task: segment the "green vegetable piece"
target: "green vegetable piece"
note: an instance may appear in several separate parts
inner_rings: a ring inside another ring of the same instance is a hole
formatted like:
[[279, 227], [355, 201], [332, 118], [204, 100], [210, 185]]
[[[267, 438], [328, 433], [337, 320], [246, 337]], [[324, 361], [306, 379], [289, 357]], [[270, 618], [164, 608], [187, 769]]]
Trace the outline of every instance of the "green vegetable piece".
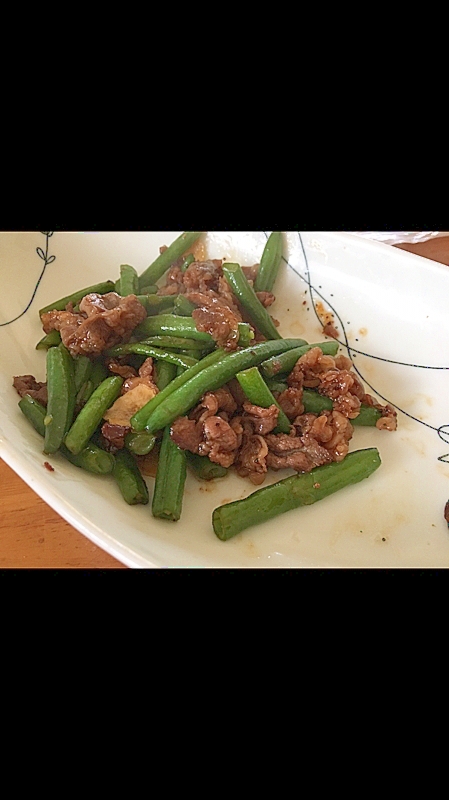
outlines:
[[257, 274], [254, 283], [254, 292], [263, 291], [272, 292], [279, 270], [280, 264], [282, 259], [283, 245], [282, 232], [278, 231], [274, 231], [269, 236], [264, 249]]
[[192, 377], [204, 369], [211, 364], [215, 363], [223, 357], [224, 351], [219, 349], [213, 351], [196, 364], [188, 369], [183, 371], [177, 376], [166, 386], [148, 403], [132, 417], [131, 422], [133, 430], [138, 431], [145, 429], [147, 420], [150, 413], [158, 407], [161, 403], [165, 402], [168, 396]]
[[185, 272], [190, 265], [192, 263], [196, 260], [192, 252], [186, 256], [181, 266], [181, 272]]
[[260, 369], [264, 378], [272, 378], [280, 374], [285, 375], [289, 374], [293, 369], [298, 359], [312, 348], [319, 347], [325, 355], [336, 355], [340, 345], [335, 340], [314, 344], [309, 344], [303, 340], [299, 340], [301, 344], [287, 352], [271, 357], [261, 364]]
[[296, 346], [298, 339], [280, 339], [263, 342], [247, 348], [226, 354], [222, 350], [220, 359], [206, 366], [207, 357], [198, 363], [205, 366], [192, 376], [189, 369], [180, 377], [184, 379], [182, 384], [173, 389], [175, 381], [172, 382], [172, 391], [161, 401], [159, 394], [147, 403], [131, 420], [131, 426], [138, 431], [140, 425], [151, 432], [162, 430], [179, 416], [185, 415], [207, 391], [213, 391], [219, 388], [236, 376], [238, 372], [261, 363], [269, 357], [283, 352]]
[[47, 390], [48, 396], [47, 411], [45, 419], [44, 450], [46, 454], [55, 453], [59, 448], [72, 422], [75, 408], [75, 390], [73, 361], [67, 349], [62, 344], [57, 347], [53, 347], [48, 350], [46, 358]]
[[236, 377], [240, 384], [246, 396], [251, 403], [262, 408], [268, 408], [274, 404], [279, 410], [277, 426], [274, 430], [275, 433], [280, 432], [288, 434], [291, 428], [291, 424], [288, 418], [275, 398], [262, 377], [257, 367], [253, 367], [237, 373]]
[[194, 321], [191, 317], [185, 317], [168, 313], [148, 317], [136, 327], [134, 334], [136, 338], [146, 338], [157, 335], [170, 335], [185, 338], [193, 339], [198, 342], [209, 344], [215, 342], [208, 332], [199, 332]]
[[350, 420], [354, 426], [366, 426], [371, 427], [376, 426], [376, 422], [382, 417], [382, 413], [377, 409], [362, 403], [358, 416]]
[[156, 474], [152, 504], [152, 513], [155, 518], [173, 521], [178, 521], [181, 517], [186, 476], [186, 453], [177, 446], [170, 437], [170, 429], [167, 425], [163, 433]]
[[125, 446], [133, 455], [138, 456], [146, 455], [153, 450], [156, 440], [155, 436], [145, 431], [139, 432], [132, 432], [126, 435], [125, 440]]
[[84, 386], [89, 379], [93, 368], [93, 362], [86, 356], [80, 355], [73, 358], [74, 368], [74, 375], [75, 391], [78, 393], [82, 386]]
[[219, 539], [226, 541], [245, 529], [272, 519], [288, 511], [317, 502], [337, 491], [369, 477], [381, 464], [380, 454], [375, 447], [349, 453], [343, 461], [324, 465], [316, 468], [309, 473], [298, 474], [284, 479], [276, 483], [258, 490], [246, 498], [223, 505], [215, 509], [212, 516], [213, 529]]
[[84, 448], [103, 418], [104, 414], [117, 398], [123, 384], [123, 379], [119, 376], [112, 376], [107, 378], [97, 387], [81, 410], [68, 431], [65, 437], [65, 444], [69, 451], [76, 455]]
[[227, 476], [229, 471], [227, 468], [213, 462], [206, 456], [201, 456], [195, 453], [189, 451], [185, 451], [187, 465], [191, 470], [196, 478], [203, 481], [209, 481]]
[[140, 290], [141, 295], [152, 295], [157, 294], [159, 288], [157, 284], [152, 284], [144, 286], [140, 286], [139, 292]]
[[237, 299], [242, 306], [253, 325], [269, 340], [282, 338], [270, 315], [257, 297], [254, 290], [248, 281], [240, 265], [235, 263], [225, 263], [222, 268], [223, 273], [229, 285]]
[[333, 408], [333, 403], [331, 399], [321, 395], [317, 392], [310, 389], [303, 389], [303, 402], [305, 413], [311, 413], [319, 415], [324, 411], [331, 411]]
[[52, 330], [52, 331], [44, 336], [36, 345], [35, 350], [48, 350], [50, 347], [57, 346], [61, 343], [61, 337], [60, 332], [56, 330]]
[[179, 294], [181, 295], [176, 296], [174, 303], [174, 309], [173, 313], [180, 316], [191, 316], [193, 312], [197, 306], [190, 301], [183, 294]]
[[156, 283], [176, 260], [182, 256], [197, 240], [200, 236], [202, 232], [191, 231], [182, 233], [165, 251], [161, 253], [151, 265], [140, 275], [139, 282], [140, 287], [152, 283]]
[[119, 357], [130, 354], [142, 355], [146, 358], [151, 357], [160, 361], [167, 361], [170, 363], [187, 368], [197, 363], [197, 359], [190, 355], [184, 355], [148, 345], [146, 342], [140, 342], [136, 343], [130, 343], [122, 345], [118, 345], [106, 351], [107, 355], [113, 357]]
[[88, 442], [78, 455], [76, 455], [70, 452], [63, 443], [60, 447], [60, 452], [66, 459], [79, 468], [94, 474], [101, 475], [112, 474], [114, 466], [114, 456], [102, 449], [92, 442]]
[[120, 265], [119, 294], [124, 297], [132, 294], [137, 295], [139, 288], [139, 280], [137, 272], [131, 265], [125, 264]]
[[43, 314], [53, 310], [65, 310], [67, 304], [71, 303], [75, 306], [88, 294], [95, 293], [104, 294], [115, 291], [115, 283], [111, 281], [105, 281], [88, 287], [58, 300], [40, 309], [39, 313], [40, 317]]
[[156, 372], [155, 382], [160, 392], [166, 388], [175, 378], [177, 374], [177, 366], [174, 364], [167, 361], [158, 361], [156, 364], [155, 374]]
[[166, 312], [170, 311], [174, 308], [175, 296], [169, 295], [149, 294], [145, 296], [143, 304], [146, 310], [148, 315], [154, 316]]
[[149, 495], [147, 486], [134, 457], [127, 449], [121, 449], [115, 455], [115, 461], [113, 471], [113, 476], [123, 498], [128, 505], [134, 505], [141, 504], [145, 505], [149, 503]]
[[[141, 344], [158, 347], [169, 350], [198, 350], [198, 342], [192, 339], [168, 335], [155, 335], [141, 340]], [[200, 344], [202, 352], [205, 350], [210, 351], [215, 346], [215, 342], [207, 343], [202, 342]]]
[[[67, 450], [64, 444], [61, 444], [58, 452], [62, 455], [74, 465], [92, 473], [101, 475], [110, 474], [112, 471], [114, 460], [113, 456], [96, 446], [93, 442], [89, 442], [79, 455], [75, 456]], [[46, 415], [46, 409], [37, 401], [29, 395], [25, 395], [19, 402], [19, 407], [25, 416], [39, 434], [44, 438], [45, 432], [45, 426], [44, 422]]]

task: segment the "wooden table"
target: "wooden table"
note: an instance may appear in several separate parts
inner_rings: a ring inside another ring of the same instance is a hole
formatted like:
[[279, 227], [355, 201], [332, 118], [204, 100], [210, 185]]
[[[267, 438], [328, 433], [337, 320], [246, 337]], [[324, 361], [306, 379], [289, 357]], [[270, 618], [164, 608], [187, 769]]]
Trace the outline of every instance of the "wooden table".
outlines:
[[[0, 568], [15, 569], [20, 568], [37, 569], [127, 569], [124, 565], [95, 545], [66, 522], [43, 501], [0, 459], [0, 484], [2, 488], [0, 503]], [[449, 232], [443, 237], [438, 237], [423, 243], [398, 245], [401, 248], [449, 265]]]

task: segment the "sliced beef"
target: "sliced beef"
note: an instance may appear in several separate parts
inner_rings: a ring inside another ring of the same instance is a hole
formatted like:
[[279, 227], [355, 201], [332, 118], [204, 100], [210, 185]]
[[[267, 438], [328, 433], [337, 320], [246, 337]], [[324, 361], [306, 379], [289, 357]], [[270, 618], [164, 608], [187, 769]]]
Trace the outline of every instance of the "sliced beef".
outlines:
[[61, 311], [53, 310], [42, 315], [42, 322], [45, 333], [55, 330], [60, 330], [62, 341], [73, 356], [80, 355], [97, 355], [109, 348], [121, 342], [127, 341], [135, 327], [146, 317], [146, 311], [135, 295], [123, 297], [114, 292], [103, 294], [92, 293], [83, 298], [79, 306], [80, 312], [76, 313], [69, 310]]
[[38, 382], [33, 375], [23, 375], [13, 377], [13, 385], [20, 396], [29, 395], [43, 406], [46, 407], [48, 399], [46, 382]]

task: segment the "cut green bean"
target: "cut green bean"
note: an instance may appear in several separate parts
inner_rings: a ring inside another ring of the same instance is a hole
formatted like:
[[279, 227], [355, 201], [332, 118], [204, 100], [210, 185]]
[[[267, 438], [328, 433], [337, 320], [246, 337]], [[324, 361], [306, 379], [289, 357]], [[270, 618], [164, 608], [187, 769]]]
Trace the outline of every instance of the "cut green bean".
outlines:
[[249, 283], [240, 265], [235, 263], [225, 263], [222, 268], [223, 273], [229, 285], [237, 299], [245, 311], [248, 317], [256, 328], [269, 340], [282, 338], [270, 315], [257, 297], [254, 290]]
[[112, 474], [114, 466], [114, 456], [102, 449], [92, 442], [88, 442], [83, 448], [80, 453], [76, 455], [70, 452], [64, 444], [61, 445], [59, 451], [66, 459], [79, 468], [94, 474], [101, 475]]
[[74, 368], [74, 376], [75, 392], [78, 393], [82, 386], [89, 380], [93, 367], [93, 362], [86, 356], [80, 355], [73, 358]]
[[[137, 430], [136, 423], [151, 432], [162, 430], [179, 416], [185, 415], [199, 400], [208, 391], [213, 391], [219, 388], [236, 376], [238, 372], [253, 366], [257, 366], [269, 357], [285, 351], [296, 346], [298, 339], [280, 339], [259, 343], [251, 347], [225, 354], [216, 362], [204, 367], [192, 377], [188, 376], [189, 370], [184, 373], [183, 378], [188, 377], [187, 381], [178, 387], [164, 398], [164, 402], [157, 401], [158, 395], [147, 403], [131, 420], [131, 426]], [[203, 365], [207, 357], [198, 363]]]
[[194, 320], [190, 317], [186, 317], [168, 313], [148, 317], [137, 326], [134, 332], [135, 338], [147, 338], [156, 335], [171, 335], [183, 338], [193, 339], [198, 342], [209, 344], [215, 342], [209, 333], [198, 331]]
[[97, 387], [81, 410], [68, 431], [65, 438], [65, 445], [75, 455], [79, 453], [86, 445], [103, 418], [104, 414], [117, 398], [123, 384], [123, 379], [119, 376], [112, 376], [107, 378]]
[[146, 284], [156, 283], [164, 274], [176, 260], [180, 258], [197, 240], [200, 236], [202, 232], [189, 231], [184, 232], [171, 243], [140, 276], [139, 281], [140, 288]]
[[39, 316], [53, 310], [64, 310], [69, 303], [76, 305], [88, 294], [94, 293], [103, 294], [115, 291], [115, 283], [109, 280], [104, 282], [98, 283], [73, 293], [50, 304], [44, 307], [39, 310]]
[[290, 374], [299, 358], [313, 348], [316, 347], [320, 348], [323, 354], [328, 355], [335, 356], [339, 348], [338, 342], [334, 341], [327, 341], [315, 344], [309, 344], [303, 340], [298, 340], [302, 342], [298, 347], [282, 354], [280, 354], [266, 360], [260, 367], [261, 372], [264, 378], [272, 378], [277, 375], [284, 375]]
[[358, 416], [349, 421], [355, 426], [367, 427], [371, 427], [376, 426], [377, 421], [382, 417], [382, 413], [377, 409], [362, 403]]
[[[85, 448], [76, 456], [69, 452], [63, 443], [57, 451], [73, 464], [78, 467], [95, 474], [103, 475], [111, 473], [113, 468], [114, 460], [113, 456], [98, 447], [92, 442], [88, 442]], [[24, 395], [19, 402], [19, 407], [25, 416], [39, 434], [44, 438], [45, 432], [45, 426], [44, 421], [46, 414], [46, 409], [37, 401], [29, 395]]]
[[179, 521], [182, 511], [183, 499], [186, 476], [186, 453], [177, 446], [170, 436], [170, 429], [168, 425], [164, 430], [160, 449], [152, 503], [152, 513], [155, 518], [173, 521]]
[[265, 409], [275, 404], [278, 409], [278, 417], [277, 424], [273, 431], [276, 433], [280, 432], [288, 434], [291, 428], [291, 424], [288, 418], [275, 398], [262, 377], [257, 367], [252, 367], [237, 373], [236, 377], [250, 403]]
[[[324, 411], [328, 411], [333, 409], [333, 403], [331, 399], [318, 393], [318, 392], [311, 389], [303, 389], [303, 401], [305, 413], [313, 413], [319, 415]], [[374, 427], [382, 415], [380, 411], [374, 407], [362, 403], [358, 415], [349, 421], [355, 426], [360, 427]]]
[[125, 440], [125, 447], [135, 456], [141, 456], [146, 455], [152, 451], [156, 442], [156, 436], [145, 431], [139, 432], [132, 432], [126, 435]]
[[189, 451], [185, 451], [187, 466], [190, 468], [197, 480], [209, 481], [224, 477], [228, 475], [229, 470], [222, 466], [213, 462], [206, 456], [201, 456], [195, 453]]
[[177, 374], [177, 366], [174, 364], [167, 361], [156, 361], [156, 367], [155, 371], [156, 375], [155, 380], [157, 386], [160, 392], [166, 388], [175, 378]]
[[276, 483], [258, 490], [246, 498], [223, 505], [215, 509], [212, 516], [213, 529], [219, 539], [226, 541], [245, 529], [272, 519], [288, 511], [317, 502], [337, 491], [369, 477], [381, 464], [380, 454], [375, 447], [349, 453], [343, 461], [330, 463], [316, 468], [309, 473], [298, 474], [284, 479]]
[[164, 403], [169, 395], [195, 375], [210, 365], [220, 360], [226, 351], [219, 349], [213, 351], [196, 364], [178, 375], [151, 400], [151, 407], [149, 402], [133, 416], [131, 420], [132, 427], [136, 432], [145, 429], [146, 424], [149, 414], [157, 408], [159, 404]]
[[61, 337], [60, 332], [56, 330], [52, 330], [41, 339], [39, 341], [36, 345], [35, 350], [48, 350], [50, 347], [57, 346], [61, 343]]
[[139, 286], [139, 291], [141, 295], [153, 295], [157, 294], [159, 288], [157, 284], [151, 284], [149, 285], [143, 286]]
[[288, 383], [280, 379], [272, 378], [264, 378], [266, 383], [271, 392], [281, 393], [288, 389]]
[[55, 453], [61, 445], [73, 419], [76, 398], [75, 394], [74, 371], [73, 361], [67, 349], [62, 344], [57, 347], [52, 347], [47, 351], [46, 364], [48, 403], [47, 401], [47, 412], [45, 418], [44, 453], [49, 454]]
[[[210, 346], [215, 346], [215, 342], [213, 338], [209, 333], [200, 331], [197, 329], [195, 321], [190, 317], [177, 315], [169, 313], [149, 316], [138, 325], [134, 331], [134, 337], [146, 340], [151, 337], [156, 336], [173, 336], [183, 338], [188, 338], [205, 345]], [[239, 346], [249, 346], [254, 338], [254, 333], [248, 323], [240, 322], [238, 326], [239, 338], [238, 342]]]
[[[180, 337], [168, 335], [156, 335], [144, 339], [139, 342], [142, 344], [158, 347], [170, 350], [198, 350], [198, 343], [196, 340]], [[214, 341], [209, 343], [201, 342], [201, 351], [209, 351], [215, 347]]]
[[145, 505], [149, 503], [149, 495], [147, 486], [134, 457], [127, 449], [121, 449], [115, 455], [115, 461], [112, 474], [123, 498], [128, 505], [134, 505], [141, 504]]
[[254, 283], [254, 292], [263, 291], [272, 292], [279, 271], [283, 250], [283, 243], [282, 232], [278, 231], [274, 231], [269, 236], [264, 248], [259, 267]]
[[135, 296], [139, 291], [139, 280], [137, 272], [133, 266], [126, 264], [122, 264], [120, 267], [120, 271], [119, 294], [124, 297], [134, 294]]
[[146, 358], [151, 357], [160, 361], [167, 361], [170, 363], [187, 368], [197, 363], [197, 359], [192, 356], [184, 355], [148, 345], [146, 342], [138, 342], [136, 343], [130, 343], [116, 346], [106, 351], [107, 355], [113, 357], [119, 357], [130, 354], [142, 355]]
[[143, 300], [143, 303], [148, 315], [154, 316], [171, 311], [174, 307], [175, 300], [175, 296], [169, 295], [147, 294], [144, 299], [139, 294], [139, 299]]
[[185, 272], [190, 265], [192, 263], [195, 261], [195, 257], [193, 253], [189, 253], [185, 258], [181, 266], [181, 272]]
[[173, 313], [180, 316], [191, 316], [193, 312], [197, 306], [187, 299], [184, 294], [180, 294], [175, 297], [174, 303], [174, 309]]

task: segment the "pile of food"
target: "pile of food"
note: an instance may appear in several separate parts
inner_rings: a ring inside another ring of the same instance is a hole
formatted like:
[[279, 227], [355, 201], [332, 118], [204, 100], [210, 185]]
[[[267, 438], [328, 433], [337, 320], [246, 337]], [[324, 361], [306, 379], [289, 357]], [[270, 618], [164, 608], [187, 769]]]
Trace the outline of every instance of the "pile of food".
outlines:
[[348, 357], [340, 353], [338, 341], [331, 339], [316, 343], [281, 337], [278, 322], [270, 315], [276, 278], [283, 262], [283, 233], [274, 231], [268, 238], [258, 265], [248, 266], [207, 258], [200, 232], [185, 232], [168, 247], [161, 247], [159, 256], [140, 276], [132, 265], [121, 265], [119, 279], [88, 287], [39, 310], [44, 336], [35, 347], [46, 350], [46, 379], [40, 382], [32, 375], [15, 376], [13, 384], [20, 396], [19, 407], [43, 438], [43, 452], [50, 456], [58, 452], [80, 468], [102, 475], [112, 475], [127, 504], [150, 503], [146, 465], [150, 453], [155, 462], [151, 508], [155, 518], [177, 521], [181, 516], [187, 468], [200, 480], [223, 478], [231, 470], [260, 488], [269, 471], [289, 470], [292, 475], [255, 491], [246, 498], [216, 508], [211, 522], [216, 536], [225, 541], [246, 528], [297, 507], [311, 503], [369, 476], [381, 464], [377, 447], [348, 452], [356, 425], [369, 425], [392, 432], [397, 426], [396, 411], [367, 394]]

